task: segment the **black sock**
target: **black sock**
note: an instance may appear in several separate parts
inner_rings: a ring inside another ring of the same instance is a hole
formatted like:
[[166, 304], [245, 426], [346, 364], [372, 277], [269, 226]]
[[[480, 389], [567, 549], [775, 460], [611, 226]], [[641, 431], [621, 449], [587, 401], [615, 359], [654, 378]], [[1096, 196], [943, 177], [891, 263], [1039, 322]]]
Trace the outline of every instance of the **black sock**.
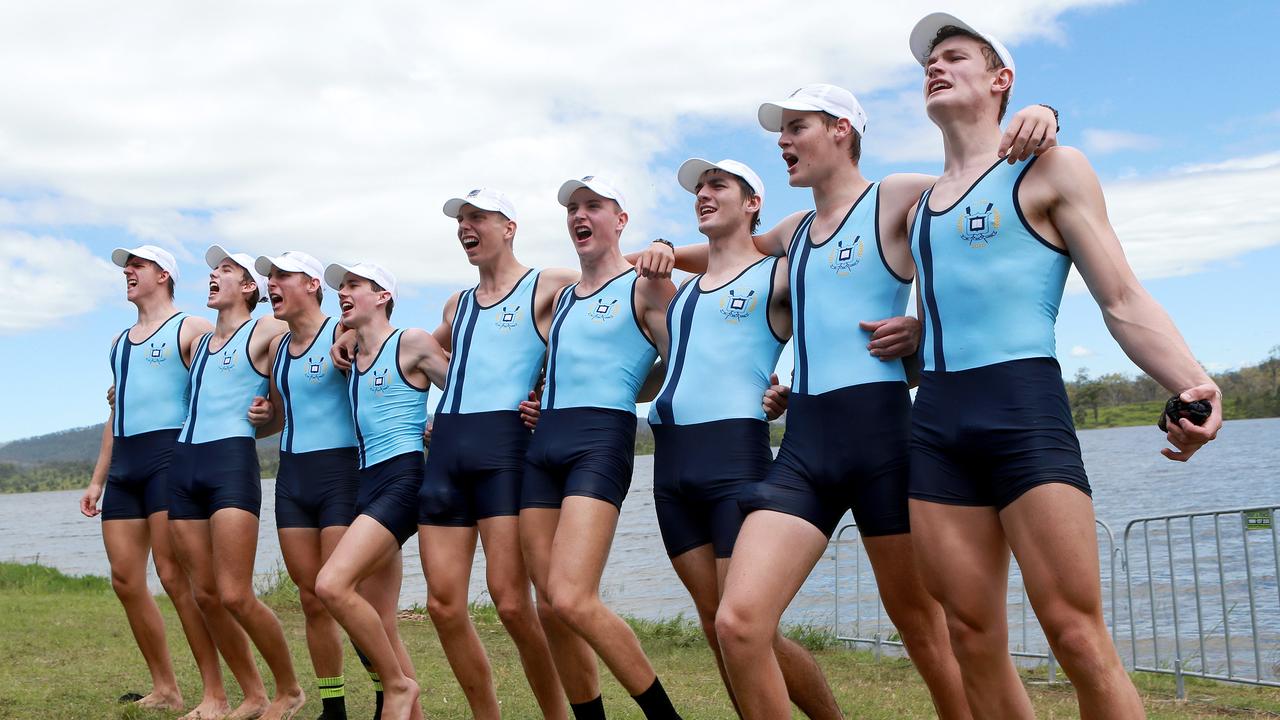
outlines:
[[606, 718], [603, 705], [602, 696], [597, 697], [584, 703], [571, 703], [570, 707], [575, 719], [576, 720], [605, 720]]
[[328, 678], [316, 678], [323, 707], [322, 720], [348, 720], [345, 707], [345, 689], [344, 678], [340, 676]]
[[352, 645], [371, 680], [375, 691], [375, 708], [373, 720], [381, 720], [384, 699], [383, 692], [383, 688], [378, 674], [373, 668], [370, 661], [353, 642]]
[[644, 714], [647, 720], [680, 720], [680, 716], [676, 711], [658, 678], [656, 676], [653, 684], [646, 690], [633, 698]]

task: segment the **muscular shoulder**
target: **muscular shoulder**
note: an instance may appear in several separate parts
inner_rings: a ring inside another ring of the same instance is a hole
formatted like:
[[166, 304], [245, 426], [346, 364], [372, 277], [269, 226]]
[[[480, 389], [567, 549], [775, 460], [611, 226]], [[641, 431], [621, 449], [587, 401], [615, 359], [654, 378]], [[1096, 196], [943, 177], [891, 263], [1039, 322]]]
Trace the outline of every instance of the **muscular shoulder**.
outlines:
[[193, 315], [189, 315], [183, 320], [180, 332], [183, 340], [194, 339], [213, 331], [213, 324], [205, 318]]
[[1024, 204], [1034, 205], [1038, 202], [1051, 206], [1063, 200], [1069, 201], [1096, 198], [1101, 191], [1097, 176], [1085, 154], [1076, 148], [1067, 146], [1056, 146], [1043, 152], [1028, 171], [1021, 195]]
[[442, 313], [442, 319], [444, 323], [451, 325], [456, 313], [462, 291], [457, 291], [448, 298], [444, 305]]
[[400, 342], [400, 346], [403, 350], [412, 354], [416, 357], [422, 357], [440, 351], [440, 345], [430, 333], [418, 328], [407, 328], [402, 331]]
[[932, 185], [936, 180], [935, 176], [913, 173], [897, 173], [886, 176], [880, 183], [880, 198], [882, 207], [889, 206], [906, 209], [914, 205], [922, 193]]
[[796, 230], [808, 211], [798, 211], [790, 214], [769, 230], [752, 238], [758, 250], [763, 253], [777, 256], [786, 254], [790, 241]]
[[645, 309], [658, 309], [665, 310], [675, 292], [675, 284], [669, 279], [638, 277], [636, 281], [636, 290], [637, 298]]
[[564, 268], [547, 268], [540, 271], [538, 282], [538, 290], [540, 295], [545, 290], [555, 292], [577, 281], [580, 277], [580, 273], [575, 270]]
[[277, 338], [284, 333], [288, 331], [288, 327], [287, 323], [274, 317], [264, 317], [258, 319], [255, 331], [255, 341], [263, 340], [269, 342]]

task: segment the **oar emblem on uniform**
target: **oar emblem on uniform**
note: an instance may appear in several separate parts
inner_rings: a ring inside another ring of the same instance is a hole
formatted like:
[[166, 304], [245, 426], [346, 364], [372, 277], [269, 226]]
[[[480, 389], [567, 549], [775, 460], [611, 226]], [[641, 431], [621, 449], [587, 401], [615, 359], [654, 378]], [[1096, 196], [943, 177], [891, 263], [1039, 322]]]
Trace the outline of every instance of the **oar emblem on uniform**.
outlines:
[[996, 236], [1000, 226], [1000, 211], [994, 208], [993, 203], [988, 202], [984, 208], [979, 207], [979, 211], [974, 213], [971, 206], [966, 206], [961, 216], [957, 218], [957, 230], [968, 243], [970, 248], [983, 248], [987, 246], [992, 238]]

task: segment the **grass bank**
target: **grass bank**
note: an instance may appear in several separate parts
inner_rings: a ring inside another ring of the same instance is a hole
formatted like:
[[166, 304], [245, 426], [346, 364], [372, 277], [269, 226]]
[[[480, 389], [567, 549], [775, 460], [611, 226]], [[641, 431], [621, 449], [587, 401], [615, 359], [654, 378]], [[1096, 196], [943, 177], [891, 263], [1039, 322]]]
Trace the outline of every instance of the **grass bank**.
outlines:
[[[24, 718], [168, 720], [179, 713], [146, 712], [112, 703], [119, 694], [147, 689], [147, 675], [106, 578], [69, 578], [54, 570], [30, 565], [0, 564], [0, 668], [0, 718]], [[934, 716], [924, 686], [906, 661], [888, 658], [876, 663], [868, 653], [845, 650], [822, 630], [807, 628], [794, 633], [813, 649], [848, 716], [869, 719], [926, 718]], [[632, 625], [684, 717], [692, 720], [733, 717], [709, 654], [694, 624], [682, 618], [663, 621], [632, 620]], [[1172, 683], [1163, 677], [1137, 676], [1151, 718], [1260, 718], [1280, 715], [1280, 696], [1275, 691], [1190, 681], [1188, 702], [1174, 701]], [[420, 612], [405, 612], [401, 628], [424, 684], [423, 704], [428, 718], [468, 718], [465, 702], [445, 662], [429, 621]], [[479, 632], [492, 657], [494, 676], [507, 718], [537, 718], [536, 706], [523, 679], [517, 655], [491, 607], [480, 605], [472, 610]], [[296, 592], [278, 577], [259, 588], [282, 620], [300, 675], [310, 677]], [[1039, 718], [1068, 718], [1077, 716], [1069, 685], [1045, 685], [1035, 673], [1026, 676]], [[193, 661], [183, 644], [172, 606], [160, 599], [181, 686], [190, 704], [198, 698], [199, 688]], [[353, 718], [369, 717], [373, 696], [353, 652], [347, 651], [348, 706]], [[640, 714], [623, 690], [602, 670], [605, 703], [611, 718], [641, 718]], [[321, 709], [313, 681], [307, 680], [308, 706], [298, 717], [316, 717]]]

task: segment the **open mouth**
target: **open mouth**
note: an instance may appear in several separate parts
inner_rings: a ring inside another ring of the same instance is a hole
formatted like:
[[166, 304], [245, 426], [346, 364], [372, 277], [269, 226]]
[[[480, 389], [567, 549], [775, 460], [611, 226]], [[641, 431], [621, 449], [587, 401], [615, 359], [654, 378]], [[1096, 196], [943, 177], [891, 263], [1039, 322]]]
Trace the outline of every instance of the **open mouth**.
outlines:
[[344, 313], [348, 312], [354, 308], [354, 304], [348, 300], [340, 302], [340, 310]]
[[478, 247], [479, 243], [478, 237], [468, 236], [459, 239], [465, 251]]
[[795, 154], [789, 153], [783, 153], [783, 158], [789, 170], [793, 168], [798, 162], [798, 158]]
[[576, 240], [580, 241], [585, 241], [594, 235], [590, 227], [586, 226], [579, 226], [574, 229], [574, 235]]
[[137, 286], [138, 282], [135, 278], [126, 278], [126, 284], [127, 288], [133, 288]]
[[279, 294], [274, 293], [269, 295], [270, 303], [273, 308], [282, 303], [284, 298]]
[[210, 281], [209, 286], [209, 291], [210, 295], [216, 294], [220, 289], [219, 284], [215, 281]]
[[945, 80], [935, 80], [928, 84], [927, 95], [931, 95], [940, 90], [949, 89], [953, 86]]
[[716, 208], [708, 205], [704, 205], [698, 209], [698, 214], [699, 218], [706, 217], [716, 212]]

